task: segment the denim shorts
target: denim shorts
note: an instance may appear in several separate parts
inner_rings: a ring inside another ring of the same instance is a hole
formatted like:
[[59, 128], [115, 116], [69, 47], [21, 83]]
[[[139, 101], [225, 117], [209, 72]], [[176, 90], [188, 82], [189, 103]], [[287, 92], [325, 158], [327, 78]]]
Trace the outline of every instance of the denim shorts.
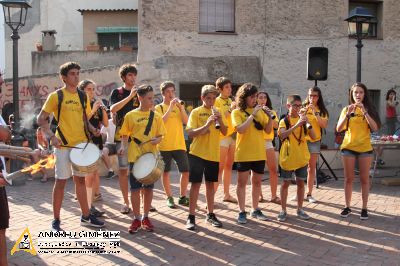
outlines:
[[145, 185], [141, 183], [134, 177], [133, 173], [132, 169], [133, 170], [134, 163], [130, 163], [129, 166], [129, 177], [130, 187], [131, 191], [135, 191], [142, 188], [149, 189], [153, 189], [154, 187], [154, 183], [149, 185]]
[[304, 166], [295, 170], [288, 170], [288, 171], [281, 168], [280, 171], [280, 178], [284, 181], [288, 181], [293, 180], [293, 172], [296, 178], [296, 179], [300, 179], [304, 181], [307, 179], [307, 171], [308, 165]]
[[342, 156], [351, 157], [361, 158], [364, 157], [373, 157], [373, 151], [361, 152], [357, 152], [350, 150], [346, 149], [342, 149], [341, 152]]
[[313, 142], [307, 141], [308, 148], [310, 153], [315, 153], [319, 154], [320, 152], [321, 142], [319, 141]]
[[[126, 152], [122, 155], [117, 155], [118, 159], [119, 169], [128, 169], [129, 164], [128, 161], [128, 152], [126, 149]], [[119, 150], [121, 146], [121, 142], [116, 142], [116, 148], [117, 154]], [[129, 144], [128, 145], [129, 147]]]

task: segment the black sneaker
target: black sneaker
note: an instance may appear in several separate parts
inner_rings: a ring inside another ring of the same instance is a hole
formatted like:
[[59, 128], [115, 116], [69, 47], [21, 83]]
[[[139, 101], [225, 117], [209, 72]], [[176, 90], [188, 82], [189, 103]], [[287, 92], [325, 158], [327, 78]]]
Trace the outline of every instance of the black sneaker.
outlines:
[[222, 223], [217, 219], [214, 213], [210, 213], [208, 214], [207, 214], [206, 218], [206, 222], [207, 222], [213, 226], [216, 227], [220, 227], [218, 228], [222, 227]]
[[94, 215], [91, 214], [87, 217], [81, 216], [81, 225], [84, 226], [99, 227], [97, 228], [104, 227], [105, 223], [96, 218]]
[[343, 209], [340, 215], [341, 217], [346, 218], [349, 216], [352, 211], [351, 210], [349, 207], [347, 207]]
[[114, 171], [109, 171], [107, 177], [106, 175], [106, 179], [112, 179], [115, 175]]
[[367, 209], [362, 209], [361, 212], [360, 219], [363, 220], [368, 220], [368, 213]]
[[54, 219], [52, 222], [52, 231], [55, 232], [64, 231], [60, 226], [60, 220], [58, 219]]
[[102, 217], [105, 213], [106, 212], [102, 211], [97, 210], [93, 205], [90, 209], [90, 214], [95, 216], [96, 217]]
[[195, 230], [196, 225], [195, 222], [195, 216], [193, 215], [189, 215], [186, 223], [186, 229], [194, 231], [192, 230]]

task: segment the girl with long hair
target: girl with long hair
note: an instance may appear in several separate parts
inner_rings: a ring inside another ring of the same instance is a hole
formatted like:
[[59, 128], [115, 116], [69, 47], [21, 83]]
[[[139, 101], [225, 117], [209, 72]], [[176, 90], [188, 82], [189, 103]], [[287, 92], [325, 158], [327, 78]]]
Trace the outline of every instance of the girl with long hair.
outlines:
[[[264, 133], [265, 146], [266, 154], [266, 163], [268, 168], [271, 192], [271, 202], [278, 204], [280, 204], [280, 199], [277, 195], [278, 178], [277, 171], [277, 163], [275, 155], [275, 150], [272, 142], [275, 136], [274, 130], [278, 128], [279, 119], [278, 119], [276, 111], [273, 110], [271, 100], [267, 92], [261, 91], [257, 95], [257, 104], [261, 106], [266, 106], [271, 113], [272, 113], [272, 117], [276, 116], [272, 121], [272, 129], [270, 133]], [[260, 201], [263, 201], [263, 196], [261, 190], [260, 197]]]
[[340, 215], [344, 218], [348, 217], [351, 212], [350, 205], [352, 193], [352, 186], [354, 178], [354, 170], [356, 159], [358, 162], [360, 173], [360, 178], [362, 197], [362, 208], [360, 218], [362, 220], [368, 219], [367, 205], [370, 185], [369, 180], [369, 172], [373, 158], [373, 150], [370, 137], [371, 131], [378, 131], [381, 125], [379, 116], [375, 108], [369, 98], [367, 87], [362, 83], [357, 82], [350, 87], [349, 96], [349, 105], [343, 108], [336, 127], [338, 132], [346, 130], [345, 136], [342, 144], [340, 148], [341, 150], [344, 169], [345, 183], [344, 187], [345, 191], [345, 206]]
[[308, 95], [304, 103], [306, 109], [306, 113], [309, 123], [314, 129], [316, 135], [315, 139], [308, 138], [307, 141], [308, 147], [310, 154], [310, 160], [308, 165], [307, 174], [307, 184], [308, 190], [306, 196], [306, 200], [312, 203], [318, 202], [312, 197], [312, 192], [314, 183], [316, 176], [316, 163], [320, 153], [321, 140], [322, 134], [322, 130], [327, 127], [328, 123], [329, 114], [325, 106], [320, 88], [315, 86], [308, 89]]
[[237, 195], [239, 206], [239, 216], [237, 221], [240, 225], [247, 223], [247, 215], [245, 209], [246, 187], [249, 177], [251, 175], [252, 195], [252, 209], [251, 216], [259, 220], [267, 220], [267, 218], [258, 206], [261, 188], [261, 178], [264, 173], [265, 162], [266, 158], [264, 137], [263, 132], [270, 133], [272, 129], [272, 124], [271, 113], [266, 106], [257, 105], [257, 87], [250, 83], [244, 83], [238, 90], [236, 96], [238, 108], [232, 111], [232, 124], [237, 133], [235, 153], [235, 162], [237, 162], [238, 179], [237, 184]]

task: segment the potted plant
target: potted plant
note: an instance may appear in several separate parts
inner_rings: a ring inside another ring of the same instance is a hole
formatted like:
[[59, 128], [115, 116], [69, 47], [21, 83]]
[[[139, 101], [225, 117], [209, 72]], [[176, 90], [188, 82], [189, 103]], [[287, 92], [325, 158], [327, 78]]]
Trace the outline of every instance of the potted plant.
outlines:
[[133, 46], [125, 41], [126, 42], [122, 42], [120, 47], [119, 48], [120, 51], [125, 52], [132, 52], [133, 50]]
[[37, 42], [36, 45], [36, 49], [38, 52], [42, 52], [43, 50], [43, 46], [41, 42]]
[[97, 45], [95, 41], [91, 41], [91, 43], [90, 41], [88, 46], [87, 44], [86, 50], [89, 51], [98, 51], [100, 49], [99, 45]]

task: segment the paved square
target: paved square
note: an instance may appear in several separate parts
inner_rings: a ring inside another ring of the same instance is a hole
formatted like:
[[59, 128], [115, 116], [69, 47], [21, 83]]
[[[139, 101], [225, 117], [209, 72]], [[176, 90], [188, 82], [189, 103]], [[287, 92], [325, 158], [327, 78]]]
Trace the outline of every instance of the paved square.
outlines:
[[[316, 204], [305, 202], [305, 210], [313, 218], [308, 221], [296, 219], [294, 202], [289, 202], [288, 220], [282, 224], [275, 220], [281, 206], [270, 203], [260, 203], [263, 210], [272, 220], [261, 222], [250, 218], [246, 225], [236, 225], [237, 209], [235, 204], [222, 203], [221, 187], [217, 194], [217, 204], [216, 215], [223, 223], [223, 228], [213, 228], [205, 223], [205, 207], [204, 186], [202, 187], [197, 218], [197, 232], [187, 231], [184, 227], [188, 208], [179, 206], [175, 209], [166, 208], [164, 196], [160, 183], [156, 185], [153, 204], [159, 211], [149, 215], [155, 226], [155, 232], [149, 233], [142, 230], [131, 236], [127, 231], [132, 216], [119, 213], [121, 198], [117, 179], [109, 180], [101, 179], [103, 200], [96, 204], [106, 211], [106, 230], [121, 230], [121, 253], [116, 255], [88, 255], [84, 254], [62, 255], [40, 254], [36, 256], [20, 251], [9, 257], [9, 265], [161, 265], [165, 264], [180, 265], [217, 265], [221, 264], [238, 265], [400, 265], [400, 187], [389, 187], [373, 184], [369, 200], [370, 219], [364, 222], [359, 219], [361, 203], [360, 187], [358, 181], [354, 185], [352, 215], [345, 219], [340, 218], [339, 214], [344, 202], [343, 179], [329, 181], [315, 191], [314, 196], [320, 202]], [[28, 227], [36, 245], [39, 231], [49, 230], [52, 217], [51, 194], [53, 181], [43, 184], [38, 180], [30, 181], [23, 187], [7, 187], [11, 216], [10, 227], [7, 231], [8, 253], [26, 227]], [[80, 209], [73, 195], [73, 184], [71, 179], [67, 184], [61, 216], [63, 229], [70, 231], [90, 230], [79, 226]], [[177, 174], [171, 172], [174, 196], [178, 195]], [[263, 193], [266, 198], [270, 198], [268, 180], [263, 185]], [[250, 211], [250, 186], [247, 188], [247, 210]], [[295, 194], [295, 186], [290, 186], [289, 198]], [[231, 193], [235, 195], [235, 189], [233, 185]]]

